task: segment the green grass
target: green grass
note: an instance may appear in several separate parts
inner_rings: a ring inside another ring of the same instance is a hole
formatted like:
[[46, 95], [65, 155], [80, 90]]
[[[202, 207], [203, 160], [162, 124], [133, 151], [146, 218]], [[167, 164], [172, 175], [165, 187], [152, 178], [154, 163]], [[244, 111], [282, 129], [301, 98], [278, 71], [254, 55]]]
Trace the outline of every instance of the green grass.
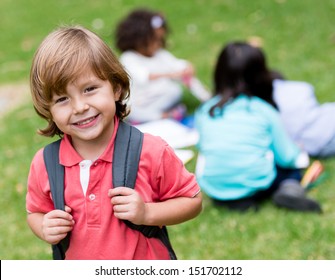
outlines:
[[[335, 36], [334, 24], [335, 0], [320, 1], [316, 4], [314, 0], [278, 0], [266, 1], [218, 0], [170, 1], [147, 0], [147, 6], [165, 11], [172, 31], [168, 41], [170, 50], [177, 55], [193, 62], [199, 76], [210, 88], [212, 69], [218, 53], [224, 44], [231, 40], [244, 39], [254, 36], [262, 38], [264, 48], [271, 66], [283, 72], [290, 79], [310, 81], [315, 87], [319, 102], [334, 101]], [[180, 259], [335, 259], [335, 227], [333, 226], [335, 217], [335, 190], [333, 184], [335, 180], [335, 158], [322, 161], [325, 167], [327, 177], [310, 195], [320, 201], [324, 211], [322, 215], [297, 213], [276, 208], [269, 202], [265, 203], [259, 212], [235, 213], [213, 206], [208, 198], [204, 197], [204, 210], [200, 216], [186, 223], [169, 228], [172, 242]], [[141, 1], [134, 0], [130, 1], [87, 1], [1, 0], [0, 5], [0, 32], [1, 36], [0, 55], [0, 83], [16, 83], [28, 80], [31, 60], [35, 50], [43, 38], [59, 24], [78, 23], [96, 31], [114, 48], [110, 35], [116, 22], [132, 8], [143, 5]], [[2, 208], [0, 212], [0, 259], [51, 259], [49, 246], [34, 236], [26, 225], [25, 200], [27, 176], [31, 160], [36, 150], [52, 140], [36, 135], [36, 129], [44, 126], [44, 122], [37, 117], [30, 102], [0, 119], [0, 204]], [[188, 95], [187, 101], [193, 108], [198, 104]], [[189, 170], [194, 171], [195, 160], [186, 165]]]

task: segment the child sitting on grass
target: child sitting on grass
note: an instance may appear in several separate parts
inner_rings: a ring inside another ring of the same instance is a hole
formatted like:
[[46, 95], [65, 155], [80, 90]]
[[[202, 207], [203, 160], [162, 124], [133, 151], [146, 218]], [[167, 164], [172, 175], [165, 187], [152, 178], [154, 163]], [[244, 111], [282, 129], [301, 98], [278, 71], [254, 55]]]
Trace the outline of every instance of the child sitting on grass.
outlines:
[[201, 102], [210, 98], [210, 94], [195, 77], [194, 69], [191, 63], [185, 60], [176, 57], [166, 49], [166, 37], [168, 30], [167, 22], [165, 18], [161, 13], [147, 9], [136, 9], [129, 14], [118, 24], [116, 32], [116, 44], [121, 53], [120, 60], [123, 64], [131, 77], [131, 95], [129, 103], [131, 107], [131, 111], [128, 117], [129, 121], [136, 124], [146, 122], [167, 118], [171, 118], [180, 121], [186, 116], [186, 109], [185, 105], [181, 103], [184, 87], [185, 85]]
[[200, 136], [198, 145], [199, 151], [199, 158], [197, 164], [197, 175], [199, 184], [202, 189], [216, 204], [241, 211], [258, 208], [260, 203], [266, 198], [272, 198], [277, 206], [299, 211], [306, 211], [321, 212], [321, 207], [317, 202], [307, 197], [304, 190], [300, 184], [301, 176], [300, 169], [308, 167], [309, 159], [307, 153], [300, 149], [290, 138], [281, 122], [280, 117], [272, 97], [272, 75], [266, 68], [264, 55], [259, 49], [243, 42], [232, 42], [223, 48], [218, 58], [214, 74], [215, 96], [200, 107], [195, 116], [195, 124]]

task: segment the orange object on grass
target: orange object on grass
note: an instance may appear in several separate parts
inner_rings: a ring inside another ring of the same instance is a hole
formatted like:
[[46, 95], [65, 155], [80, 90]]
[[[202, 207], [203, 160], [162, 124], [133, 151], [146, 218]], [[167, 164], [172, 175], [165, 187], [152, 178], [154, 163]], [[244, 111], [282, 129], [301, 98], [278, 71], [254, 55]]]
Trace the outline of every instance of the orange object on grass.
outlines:
[[308, 167], [301, 181], [301, 183], [302, 187], [307, 188], [308, 188], [309, 185], [313, 183], [318, 179], [320, 175], [323, 171], [324, 170], [323, 166], [320, 161], [316, 160]]

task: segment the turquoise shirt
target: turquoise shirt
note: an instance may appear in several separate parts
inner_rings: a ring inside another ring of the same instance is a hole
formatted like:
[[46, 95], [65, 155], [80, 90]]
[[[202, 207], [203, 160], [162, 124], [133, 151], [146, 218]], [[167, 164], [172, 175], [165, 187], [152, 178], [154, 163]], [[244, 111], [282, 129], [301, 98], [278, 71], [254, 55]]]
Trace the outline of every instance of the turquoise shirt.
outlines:
[[224, 106], [222, 116], [219, 112], [212, 118], [208, 113], [210, 108], [219, 101], [220, 97], [216, 96], [202, 105], [195, 114], [195, 124], [199, 134], [199, 141], [198, 145], [199, 155], [196, 174], [200, 185], [203, 191], [213, 198], [221, 200], [229, 200], [247, 197], [258, 191], [269, 188], [276, 176], [276, 164], [282, 167], [295, 167], [295, 163], [300, 153], [300, 149], [293, 143], [287, 134], [280, 119], [279, 114], [271, 105], [256, 97], [249, 97], [241, 95]]

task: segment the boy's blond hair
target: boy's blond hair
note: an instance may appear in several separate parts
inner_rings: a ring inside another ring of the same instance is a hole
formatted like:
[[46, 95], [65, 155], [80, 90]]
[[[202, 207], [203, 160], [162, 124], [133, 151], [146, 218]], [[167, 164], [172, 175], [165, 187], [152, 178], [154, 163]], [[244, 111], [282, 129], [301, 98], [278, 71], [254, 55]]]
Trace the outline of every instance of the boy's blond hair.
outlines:
[[35, 110], [40, 116], [48, 121], [48, 126], [44, 129], [40, 129], [39, 133], [45, 136], [63, 135], [52, 119], [50, 111], [50, 106], [53, 94], [64, 93], [67, 85], [71, 82], [75, 81], [81, 74], [89, 68], [98, 77], [103, 80], [109, 80], [112, 86], [114, 91], [120, 90], [121, 93], [119, 101], [116, 101], [116, 114], [121, 120], [129, 114], [125, 101], [129, 96], [129, 77], [125, 70], [108, 45], [99, 37], [94, 33], [80, 26], [74, 26], [70, 27], [62, 27], [49, 34], [43, 41], [35, 53], [31, 69], [30, 78], [30, 82], [32, 98]]

